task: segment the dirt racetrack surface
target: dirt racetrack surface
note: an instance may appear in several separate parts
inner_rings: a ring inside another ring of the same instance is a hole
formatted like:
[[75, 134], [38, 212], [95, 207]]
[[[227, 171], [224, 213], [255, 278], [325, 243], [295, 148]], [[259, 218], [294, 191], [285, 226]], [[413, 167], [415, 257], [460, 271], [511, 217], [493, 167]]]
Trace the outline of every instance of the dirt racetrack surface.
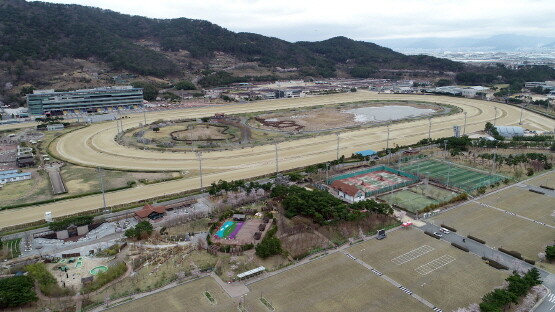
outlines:
[[[58, 157], [72, 163], [88, 166], [144, 171], [178, 171], [198, 169], [199, 163], [194, 152], [178, 153], [140, 150], [119, 145], [114, 139], [117, 133], [115, 120], [96, 124], [64, 135], [51, 144], [51, 152]], [[414, 95], [380, 94], [361, 91], [352, 93], [294, 99], [271, 100], [241, 104], [167, 111], [147, 114], [147, 122], [163, 119], [198, 118], [220, 113], [230, 114], [263, 111], [369, 100], [425, 101], [455, 105], [467, 112], [467, 122], [466, 133], [482, 130], [486, 122], [493, 121], [497, 106], [497, 125], [519, 126], [520, 108], [486, 101], [449, 97]], [[205, 186], [220, 179], [229, 181], [268, 174], [275, 170], [275, 145], [265, 145], [255, 147], [223, 151], [203, 152], [202, 157], [203, 168], [212, 173], [202, 176]], [[337, 136], [333, 134], [279, 143], [279, 170], [285, 170], [336, 159]], [[40, 220], [46, 211], [51, 211], [54, 217], [100, 208], [103, 200], [99, 194], [87, 197], [50, 204], [0, 212], [0, 227]], [[198, 188], [200, 179], [196, 177], [162, 183], [147, 185], [107, 194], [107, 205], [120, 204]], [[356, 151], [368, 149], [380, 150], [386, 147], [387, 129], [383, 126], [340, 133], [339, 154], [348, 156]], [[411, 144], [428, 137], [428, 119], [390, 125], [390, 146]], [[464, 125], [464, 114], [460, 114], [432, 118], [432, 138], [453, 136], [453, 125]], [[522, 126], [531, 130], [551, 130], [555, 128], [555, 121], [524, 110]], [[122, 121], [124, 128], [134, 127], [143, 122], [143, 116], [138, 114]]]

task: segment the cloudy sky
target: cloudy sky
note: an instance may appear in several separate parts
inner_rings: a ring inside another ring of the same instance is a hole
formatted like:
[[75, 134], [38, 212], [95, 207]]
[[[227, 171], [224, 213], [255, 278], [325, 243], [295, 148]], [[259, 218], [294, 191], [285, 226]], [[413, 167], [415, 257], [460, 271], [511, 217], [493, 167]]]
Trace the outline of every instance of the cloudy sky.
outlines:
[[110, 9], [122, 13], [159, 18], [170, 18], [183, 17], [207, 20], [234, 31], [247, 31], [280, 38], [290, 41], [306, 40], [311, 41], [320, 40], [340, 35], [360, 40], [432, 37], [486, 37], [499, 34], [514, 34], [555, 37], [555, 0], [359, 0], [330, 1], [326, 0], [140, 0], [54, 0], [49, 2], [80, 4]]

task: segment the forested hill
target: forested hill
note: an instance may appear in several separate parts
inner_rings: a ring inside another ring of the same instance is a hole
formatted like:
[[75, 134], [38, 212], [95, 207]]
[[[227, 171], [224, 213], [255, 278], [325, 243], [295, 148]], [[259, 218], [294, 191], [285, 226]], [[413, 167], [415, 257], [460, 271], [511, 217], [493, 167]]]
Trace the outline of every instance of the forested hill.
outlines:
[[[76, 5], [68, 5], [39, 2], [27, 2], [23, 0], [0, 0], [0, 61], [14, 62], [20, 60], [54, 60], [66, 57], [81, 58], [96, 58], [108, 64], [115, 70], [125, 70], [143, 75], [159, 76], [178, 75], [187, 69], [187, 64], [171, 56], [172, 52], [187, 50], [191, 58], [204, 62], [213, 58], [215, 52], [224, 52], [244, 62], [255, 62], [265, 67], [297, 67], [302, 75], [333, 77], [339, 69], [356, 77], [368, 77], [380, 69], [423, 69], [443, 71], [461, 71], [463, 66], [459, 63], [427, 56], [407, 56], [371, 43], [355, 41], [342, 36], [319, 42], [304, 42], [292, 43], [278, 39], [250, 33], [234, 33], [210, 22], [183, 18], [175, 19], [156, 19], [120, 14], [112, 11]], [[140, 44], [147, 41], [150, 45]]]

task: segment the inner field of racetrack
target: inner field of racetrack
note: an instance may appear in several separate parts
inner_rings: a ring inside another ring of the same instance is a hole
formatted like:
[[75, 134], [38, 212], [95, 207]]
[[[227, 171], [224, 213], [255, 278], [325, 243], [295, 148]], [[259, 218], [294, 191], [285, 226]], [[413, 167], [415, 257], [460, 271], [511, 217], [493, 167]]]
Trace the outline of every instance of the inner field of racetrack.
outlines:
[[[51, 151], [66, 161], [83, 165], [136, 170], [166, 170], [171, 171], [198, 170], [199, 163], [194, 153], [177, 153], [140, 150], [119, 145], [114, 139], [117, 133], [115, 121], [96, 124], [67, 134], [51, 143]], [[494, 119], [494, 107], [498, 107], [497, 125], [518, 125], [520, 114], [519, 108], [502, 104], [461, 98], [414, 95], [392, 95], [363, 92], [295, 99], [271, 100], [252, 103], [148, 113], [147, 120], [190, 118], [209, 116], [218, 112], [231, 114], [245, 112], [262, 111], [368, 100], [394, 100], [435, 102], [455, 105], [467, 112], [467, 133], [483, 129], [486, 122]], [[275, 171], [275, 145], [264, 145], [255, 147], [225, 151], [207, 152], [202, 154], [203, 178], [204, 187], [219, 180], [235, 180], [265, 175]], [[287, 170], [336, 159], [337, 137], [332, 134], [278, 143], [279, 170]], [[50, 211], [54, 217], [102, 208], [102, 195], [92, 195], [86, 197], [48, 204], [0, 212], [0, 227], [32, 222], [43, 219], [45, 212]], [[200, 184], [199, 176], [185, 179], [147, 185], [143, 185], [130, 189], [105, 194], [107, 205], [116, 205], [199, 188]], [[340, 148], [339, 155], [350, 156], [353, 152], [366, 149], [382, 150], [386, 145], [387, 131], [385, 126], [342, 132], [339, 141]], [[391, 124], [389, 146], [411, 144], [428, 137], [428, 119]], [[453, 136], [452, 126], [464, 124], [464, 115], [460, 114], [432, 118], [432, 138]], [[554, 120], [524, 111], [523, 126], [535, 130], [552, 130], [555, 126]], [[137, 114], [123, 121], [124, 128], [133, 127], [143, 122], [143, 115]]]

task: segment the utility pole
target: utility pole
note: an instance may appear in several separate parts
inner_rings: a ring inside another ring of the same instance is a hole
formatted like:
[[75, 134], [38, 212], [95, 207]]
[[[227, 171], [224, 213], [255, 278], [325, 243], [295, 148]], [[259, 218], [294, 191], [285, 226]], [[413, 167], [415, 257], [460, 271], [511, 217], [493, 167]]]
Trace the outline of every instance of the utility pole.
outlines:
[[494, 123], [493, 125], [496, 126], [497, 112], [497, 107], [494, 107], [495, 110]]
[[278, 150], [278, 143], [275, 143], [275, 156], [276, 172], [276, 179], [277, 177], [277, 176], [279, 172], [279, 167]]
[[199, 161], [199, 167], [200, 185], [200, 189], [202, 193], [203, 191], [203, 185], [202, 168], [202, 152], [198, 151], [194, 153], [196, 154], [196, 156]]
[[337, 162], [339, 159], [339, 149], [340, 137], [340, 133], [336, 133], [337, 139], [336, 157]]
[[101, 187], [102, 196], [103, 200], [103, 212], [107, 211], [106, 210], [106, 206], [105, 191], [103, 179], [103, 170], [99, 167], [97, 167], [97, 170], [99, 175]]
[[447, 151], [446, 146], [448, 141], [446, 140], [444, 140], [444, 146], [445, 160], [447, 159]]
[[146, 116], [146, 107], [143, 107], [143, 113], [144, 121], [144, 125], [145, 127], [147, 123]]
[[463, 136], [465, 135], [466, 131], [467, 116], [467, 112], [464, 112], [464, 123], [463, 132]]

